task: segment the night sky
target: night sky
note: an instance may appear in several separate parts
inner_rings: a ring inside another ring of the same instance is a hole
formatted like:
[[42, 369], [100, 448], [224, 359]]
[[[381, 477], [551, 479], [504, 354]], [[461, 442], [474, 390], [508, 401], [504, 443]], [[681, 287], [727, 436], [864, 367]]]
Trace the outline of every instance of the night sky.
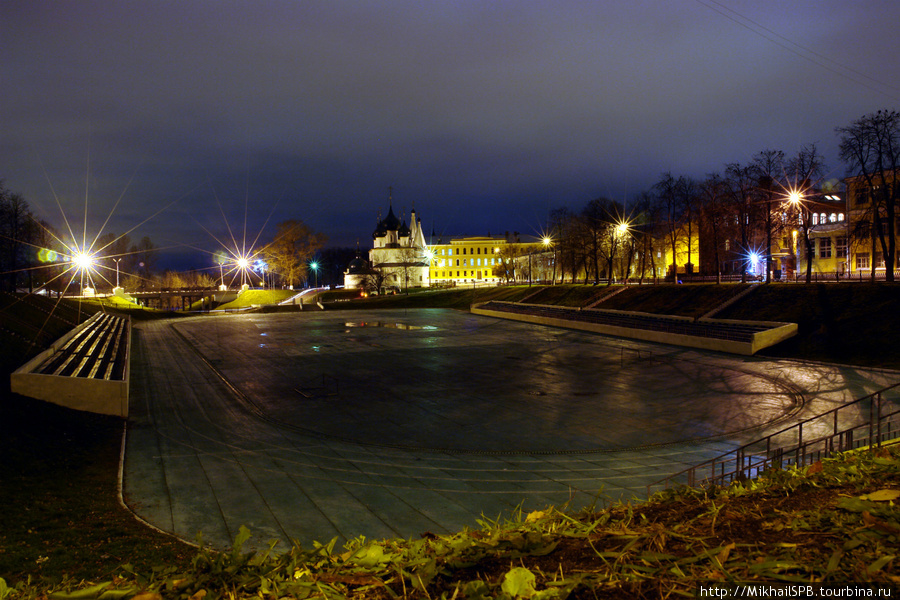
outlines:
[[279, 221], [297, 217], [329, 237], [329, 246], [371, 246], [371, 234], [392, 186], [395, 213], [416, 208], [426, 230], [445, 236], [540, 232], [553, 207], [579, 208], [598, 195], [628, 201], [653, 185], [664, 171], [699, 177], [771, 147], [793, 155], [801, 146], [815, 142], [828, 161], [829, 177], [844, 177], [834, 129], [881, 108], [900, 109], [900, 3], [895, 0], [698, 0], [605, 2], [591, 1], [204, 1], [3, 1], [0, 7], [0, 176], [8, 189], [22, 194], [38, 215], [63, 230], [63, 211], [77, 233], [103, 230], [149, 237], [166, 251], [163, 264], [206, 267], [231, 230], [239, 244], [270, 240]]

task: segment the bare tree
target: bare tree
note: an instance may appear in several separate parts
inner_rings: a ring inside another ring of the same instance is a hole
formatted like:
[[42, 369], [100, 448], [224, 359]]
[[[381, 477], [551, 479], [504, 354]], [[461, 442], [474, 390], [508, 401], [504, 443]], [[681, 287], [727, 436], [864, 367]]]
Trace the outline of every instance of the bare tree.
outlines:
[[[394, 266], [407, 293], [410, 286], [410, 275], [418, 272], [423, 266], [427, 265], [427, 259], [425, 258], [422, 250], [413, 246], [402, 247], [395, 251], [399, 262]], [[422, 282], [414, 282], [420, 286]]]
[[801, 148], [797, 155], [789, 160], [787, 166], [788, 175], [792, 180], [788, 184], [798, 196], [797, 206], [791, 208], [797, 215], [797, 224], [802, 237], [806, 259], [806, 270], [805, 279], [806, 283], [811, 283], [811, 276], [814, 251], [810, 231], [812, 224], [810, 207], [811, 201], [804, 200], [802, 196], [818, 183], [824, 170], [824, 159], [818, 152], [814, 143]]
[[702, 217], [703, 225], [703, 230], [707, 233], [714, 256], [714, 262], [713, 266], [716, 276], [716, 284], [721, 283], [721, 251], [723, 236], [727, 230], [730, 215], [727, 199], [727, 183], [719, 173], [712, 173], [699, 186], [699, 212]]
[[368, 293], [377, 293], [383, 288], [385, 281], [385, 274], [383, 270], [377, 267], [371, 269], [361, 276], [359, 286]]
[[835, 129], [841, 135], [840, 148], [840, 157], [848, 166], [853, 176], [862, 179], [868, 200], [871, 204], [869, 215], [871, 225], [872, 261], [871, 277], [875, 277], [875, 266], [876, 242], [880, 243], [885, 264], [885, 276], [888, 281], [894, 281], [894, 270], [896, 262], [896, 211], [900, 193], [900, 113], [893, 110], [882, 110], [861, 117], [848, 126]]
[[738, 250], [741, 255], [741, 281], [747, 283], [747, 256], [751, 251], [755, 251], [755, 240], [757, 232], [762, 228], [759, 223], [761, 212], [758, 205], [754, 201], [754, 196], [756, 183], [752, 166], [743, 166], [738, 163], [731, 163], [726, 166], [726, 175], [728, 200], [737, 222], [739, 237], [739, 246]]
[[508, 284], [516, 278], [516, 266], [519, 258], [522, 254], [520, 247], [511, 243], [499, 245], [498, 262], [493, 267], [493, 276], [504, 279]]
[[670, 172], [666, 172], [661, 177], [659, 182], [654, 186], [657, 201], [661, 227], [667, 243], [671, 248], [672, 254], [672, 262], [669, 266], [669, 274], [677, 281], [677, 246], [682, 234], [682, 219], [679, 183]]
[[6, 282], [5, 286], [7, 290], [12, 292], [16, 290], [22, 274], [27, 271], [30, 264], [29, 257], [35, 254], [32, 250], [34, 246], [34, 236], [36, 232], [32, 226], [33, 216], [28, 204], [22, 196], [5, 188], [0, 179], [0, 269]]
[[767, 149], [760, 152], [754, 157], [752, 165], [757, 181], [757, 191], [761, 202], [765, 207], [766, 259], [766, 283], [771, 282], [773, 266], [772, 247], [773, 237], [775, 233], [774, 228], [778, 225], [773, 218], [773, 205], [776, 196], [779, 179], [784, 173], [784, 153], [779, 150]]

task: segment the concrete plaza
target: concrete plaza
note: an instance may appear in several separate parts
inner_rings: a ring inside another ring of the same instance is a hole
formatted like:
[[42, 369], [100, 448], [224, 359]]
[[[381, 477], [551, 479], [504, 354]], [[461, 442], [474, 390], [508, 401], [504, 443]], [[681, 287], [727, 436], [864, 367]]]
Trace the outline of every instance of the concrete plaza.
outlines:
[[418, 536], [427, 531], [442, 533], [475, 526], [481, 515], [494, 518], [522, 504], [526, 510], [568, 503], [573, 508], [643, 497], [647, 484], [779, 428], [896, 382], [897, 373], [811, 363], [735, 356], [632, 341], [436, 309], [408, 311], [330, 312], [214, 316], [137, 324], [133, 338], [132, 392], [123, 481], [124, 500], [137, 515], [163, 530], [193, 541], [201, 531], [206, 543], [226, 548], [242, 524], [250, 528], [257, 548], [274, 539], [310, 546], [313, 540]]

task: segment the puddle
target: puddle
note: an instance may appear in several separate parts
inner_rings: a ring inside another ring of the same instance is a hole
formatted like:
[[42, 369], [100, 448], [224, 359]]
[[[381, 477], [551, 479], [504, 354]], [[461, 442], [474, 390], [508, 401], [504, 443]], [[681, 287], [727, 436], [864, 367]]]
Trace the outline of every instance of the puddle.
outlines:
[[374, 327], [389, 328], [407, 330], [437, 330], [437, 326], [419, 326], [400, 323], [375, 321], [373, 322], [346, 322], [345, 326], [349, 328], [366, 327]]

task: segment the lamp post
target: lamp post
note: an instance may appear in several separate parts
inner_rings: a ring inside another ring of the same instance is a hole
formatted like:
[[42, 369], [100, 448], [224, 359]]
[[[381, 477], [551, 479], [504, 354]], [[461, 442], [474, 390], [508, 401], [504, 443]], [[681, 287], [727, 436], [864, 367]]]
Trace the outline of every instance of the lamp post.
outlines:
[[112, 259], [116, 264], [116, 288], [120, 288], [119, 279], [119, 264], [122, 259], [120, 258], [114, 258], [116, 259]]
[[[544, 249], [544, 253], [546, 253], [552, 243], [552, 239], [548, 236], [543, 236], [542, 242]], [[542, 266], [542, 274], [545, 279], [546, 271], [546, 263], [543, 257], [541, 262]], [[551, 284], [552, 286], [555, 282], [555, 271], [552, 279]], [[555, 268], [555, 258], [554, 260], [554, 270]]]
[[317, 275], [318, 263], [316, 262], [312, 262], [309, 267], [313, 270], [314, 274], [314, 279], [315, 283], [314, 287], [318, 288], [317, 283]]
[[431, 288], [431, 274], [432, 262], [435, 256], [434, 252], [431, 249], [427, 248], [425, 250], [425, 258], [427, 262], [428, 274], [428, 287]]

